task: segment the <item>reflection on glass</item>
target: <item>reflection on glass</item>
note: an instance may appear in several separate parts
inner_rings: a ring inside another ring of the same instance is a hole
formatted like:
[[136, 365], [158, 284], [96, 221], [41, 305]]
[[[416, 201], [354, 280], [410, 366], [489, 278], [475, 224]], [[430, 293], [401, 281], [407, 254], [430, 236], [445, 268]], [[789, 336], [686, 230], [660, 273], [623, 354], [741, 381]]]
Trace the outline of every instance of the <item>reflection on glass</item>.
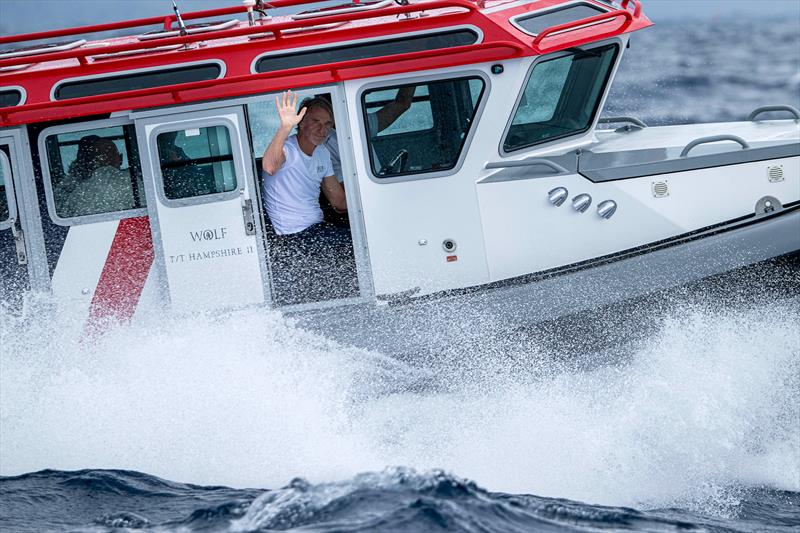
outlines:
[[[6, 178], [5, 174], [6, 170], [5, 159], [4, 154], [0, 153], [0, 223], [9, 220], [10, 214], [6, 189]], [[8, 178], [10, 181], [10, 176]]]
[[[133, 126], [115, 126], [47, 136], [46, 145], [54, 203], [57, 215], [63, 219], [96, 214], [123, 212], [145, 206], [144, 191], [135, 143]], [[128, 160], [129, 154], [133, 154], [132, 162]]]
[[232, 191], [236, 189], [237, 183], [229, 132], [225, 126], [212, 126], [193, 129], [162, 132], [157, 137], [158, 154], [162, 172], [164, 193], [168, 199], [180, 199]]

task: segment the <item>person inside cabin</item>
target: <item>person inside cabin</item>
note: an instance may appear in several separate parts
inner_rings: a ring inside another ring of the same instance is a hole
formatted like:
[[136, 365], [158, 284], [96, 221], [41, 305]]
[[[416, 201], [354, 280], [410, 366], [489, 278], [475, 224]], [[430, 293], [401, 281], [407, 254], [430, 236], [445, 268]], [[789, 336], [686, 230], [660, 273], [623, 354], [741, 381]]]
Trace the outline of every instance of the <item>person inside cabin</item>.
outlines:
[[351, 296], [358, 291], [349, 229], [325, 222], [319, 201], [320, 189], [337, 212], [346, 212], [347, 206], [344, 188], [334, 175], [329, 152], [323, 145], [333, 125], [333, 114], [329, 103], [321, 98], [305, 99], [297, 109], [297, 95], [288, 90], [275, 99], [281, 125], [264, 153], [262, 161], [262, 189], [264, 204], [274, 238], [270, 250], [276, 297], [283, 304]]
[[89, 135], [80, 139], [75, 160], [70, 164], [69, 174], [73, 182], [71, 191], [63, 207], [65, 216], [73, 216], [133, 209], [136, 205], [131, 185], [130, 173], [121, 169], [123, 159], [113, 140], [95, 135]]

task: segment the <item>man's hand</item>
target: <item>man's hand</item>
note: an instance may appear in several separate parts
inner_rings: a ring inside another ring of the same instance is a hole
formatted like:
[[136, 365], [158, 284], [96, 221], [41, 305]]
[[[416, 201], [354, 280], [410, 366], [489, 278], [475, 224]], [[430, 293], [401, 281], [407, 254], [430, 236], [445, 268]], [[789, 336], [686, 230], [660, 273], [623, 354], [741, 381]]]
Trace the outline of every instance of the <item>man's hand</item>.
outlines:
[[296, 126], [303, 118], [308, 108], [303, 108], [298, 114], [296, 110], [298, 95], [290, 90], [284, 92], [280, 97], [276, 96], [275, 100], [277, 109], [280, 119], [281, 127], [290, 130]]

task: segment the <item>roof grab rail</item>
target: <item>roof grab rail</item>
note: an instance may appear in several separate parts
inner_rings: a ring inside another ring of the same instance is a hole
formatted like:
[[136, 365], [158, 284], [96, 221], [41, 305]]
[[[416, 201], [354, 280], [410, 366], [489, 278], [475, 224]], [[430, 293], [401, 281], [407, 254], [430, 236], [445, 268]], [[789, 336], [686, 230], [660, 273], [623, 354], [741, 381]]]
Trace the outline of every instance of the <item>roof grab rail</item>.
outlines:
[[698, 145], [721, 141], [733, 141], [739, 143], [743, 149], [749, 149], [750, 147], [749, 143], [740, 137], [733, 135], [718, 135], [714, 136], [710, 136], [697, 139], [687, 144], [680, 154], [681, 159], [687, 157], [690, 151]]
[[[552, 52], [567, 48], [600, 40], [617, 35], [623, 32], [632, 24], [634, 16], [628, 9], [619, 9], [602, 14], [577, 20], [562, 24], [549, 27], [541, 31], [534, 39], [531, 46], [541, 54], [548, 52]], [[583, 39], [576, 38], [558, 43], [550, 47], [540, 47], [541, 44], [544, 39], [567, 33], [589, 26], [612, 21], [620, 17], [624, 19], [620, 26], [612, 30], [599, 34], [593, 34], [590, 39]]]
[[633, 15], [635, 18], [640, 16], [642, 7], [639, 0], [623, 0], [620, 6], [624, 9], [628, 9], [628, 7], [631, 3], [634, 6]]
[[800, 120], [800, 110], [792, 106], [788, 105], [773, 105], [769, 106], [763, 106], [756, 109], [749, 114], [746, 121], [753, 121], [757, 122], [756, 117], [761, 114], [767, 112], [786, 111], [792, 114], [795, 118], [795, 120]]
[[644, 122], [637, 118], [628, 116], [615, 116], [613, 117], [603, 117], [598, 120], [598, 124], [628, 123], [621, 129], [625, 131], [640, 130], [648, 127]]

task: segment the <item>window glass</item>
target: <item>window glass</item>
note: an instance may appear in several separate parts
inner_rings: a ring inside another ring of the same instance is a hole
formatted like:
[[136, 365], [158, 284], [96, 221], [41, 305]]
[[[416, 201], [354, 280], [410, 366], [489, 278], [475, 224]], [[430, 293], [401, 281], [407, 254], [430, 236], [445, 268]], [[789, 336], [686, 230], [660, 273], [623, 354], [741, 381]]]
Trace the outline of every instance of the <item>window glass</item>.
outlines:
[[10, 176], [6, 177], [6, 161], [4, 153], [0, 152], [0, 223], [8, 221], [10, 217], [10, 213], [7, 195], [6, 180], [10, 181], [11, 177]]
[[179, 199], [233, 191], [237, 186], [235, 169], [229, 131], [226, 126], [211, 126], [206, 127], [164, 132], [157, 135], [157, 143], [165, 196], [169, 199]]
[[123, 74], [68, 82], [58, 85], [54, 93], [55, 99], [60, 100], [127, 91], [217, 79], [222, 73], [220, 64], [212, 64], [194, 65], [170, 69]]
[[573, 4], [573, 5], [544, 12], [537, 13], [527, 16], [518, 18], [514, 21], [527, 32], [533, 35], [536, 35], [547, 28], [603, 14], [607, 11], [595, 6], [587, 4]]
[[617, 51], [616, 44], [572, 53], [538, 63], [532, 70], [504, 141], [504, 150], [508, 152], [536, 144], [584, 132], [590, 127], [614, 63]]
[[46, 138], [46, 149], [56, 214], [63, 219], [104, 213], [114, 213], [145, 207], [146, 203], [133, 125], [124, 125], [51, 135]]
[[473, 77], [425, 82], [420, 84], [385, 87], [367, 91], [362, 95], [362, 108], [367, 131], [370, 163], [374, 175], [380, 178], [450, 170], [456, 166], [476, 113], [485, 85], [481, 78]]

